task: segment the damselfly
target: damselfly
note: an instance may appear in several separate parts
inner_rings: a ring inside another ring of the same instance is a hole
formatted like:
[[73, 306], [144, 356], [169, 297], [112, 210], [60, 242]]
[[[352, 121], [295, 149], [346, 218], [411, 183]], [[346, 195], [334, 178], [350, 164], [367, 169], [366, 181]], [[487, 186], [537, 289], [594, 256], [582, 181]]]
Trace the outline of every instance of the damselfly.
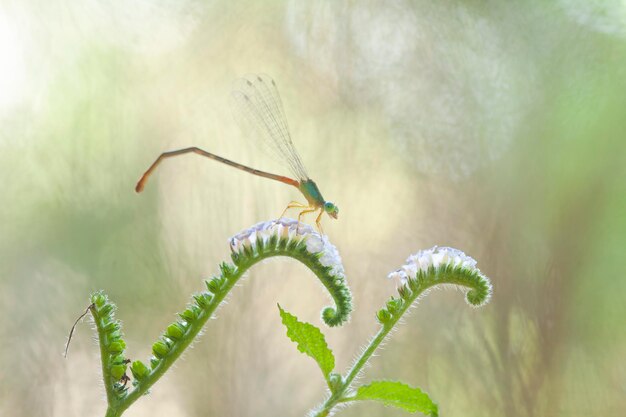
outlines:
[[299, 223], [304, 214], [318, 212], [316, 223], [318, 230], [322, 233], [321, 218], [324, 212], [336, 219], [339, 211], [336, 205], [324, 199], [317, 185], [308, 175], [299, 155], [294, 146], [290, 134], [281, 99], [274, 81], [266, 75], [254, 75], [242, 79], [232, 93], [234, 101], [244, 122], [256, 132], [255, 139], [261, 141], [286, 166], [296, 179], [261, 171], [232, 161], [196, 147], [191, 147], [162, 153], [141, 177], [136, 186], [136, 192], [142, 191], [148, 178], [160, 163], [164, 159], [189, 153], [194, 153], [217, 161], [249, 173], [278, 181], [296, 187], [307, 200], [307, 204], [291, 201], [280, 216], [282, 218], [289, 208], [301, 208], [298, 218]]

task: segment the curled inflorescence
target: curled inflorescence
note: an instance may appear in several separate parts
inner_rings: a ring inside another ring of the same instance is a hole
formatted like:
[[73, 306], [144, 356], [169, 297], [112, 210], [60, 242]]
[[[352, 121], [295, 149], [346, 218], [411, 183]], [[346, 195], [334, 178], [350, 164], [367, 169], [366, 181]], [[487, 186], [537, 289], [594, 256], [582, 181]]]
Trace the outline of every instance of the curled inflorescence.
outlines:
[[329, 292], [336, 304], [336, 308], [329, 307], [323, 310], [322, 317], [325, 323], [332, 327], [341, 324], [347, 320], [352, 309], [352, 298], [346, 282], [344, 269], [341, 258], [336, 248], [326, 237], [315, 231], [309, 226], [292, 219], [282, 218], [277, 220], [273, 220], [259, 223], [237, 234], [230, 239], [231, 255], [234, 264], [238, 267], [248, 267], [253, 263], [270, 256], [287, 256], [292, 257], [302, 262], [314, 272]]
[[331, 268], [331, 273], [336, 276], [345, 276], [343, 264], [337, 248], [329, 241], [327, 236], [314, 231], [311, 226], [301, 223], [294, 219], [281, 218], [276, 220], [261, 222], [237, 234], [230, 239], [230, 247], [233, 252], [240, 252], [247, 246], [253, 250], [257, 249], [257, 245], [259, 242], [264, 245], [268, 245], [272, 239], [282, 239], [293, 243], [298, 242], [303, 242], [308, 252], [319, 256], [319, 261], [323, 266]]
[[[458, 249], [434, 246], [433, 248], [419, 251], [409, 257], [403, 266], [389, 274], [388, 278], [396, 280], [398, 284], [398, 288], [401, 299], [393, 299], [394, 307], [388, 310], [399, 310], [399, 306], [403, 304], [402, 299], [410, 299], [412, 294], [421, 293], [431, 287], [442, 285], [453, 285], [466, 292], [466, 299], [469, 304], [476, 307], [484, 305], [489, 301], [492, 291], [492, 286], [489, 280], [477, 267], [477, 263], [474, 259]], [[383, 312], [383, 317], [387, 313]]]
[[476, 260], [457, 249], [449, 247], [442, 247], [434, 246], [433, 248], [422, 250], [408, 257], [405, 265], [389, 274], [388, 278], [398, 280], [401, 285], [406, 284], [408, 279], [416, 276], [419, 271], [426, 272], [432, 267], [437, 268], [443, 265], [448, 265], [454, 267], [461, 267], [480, 272], [476, 266]]

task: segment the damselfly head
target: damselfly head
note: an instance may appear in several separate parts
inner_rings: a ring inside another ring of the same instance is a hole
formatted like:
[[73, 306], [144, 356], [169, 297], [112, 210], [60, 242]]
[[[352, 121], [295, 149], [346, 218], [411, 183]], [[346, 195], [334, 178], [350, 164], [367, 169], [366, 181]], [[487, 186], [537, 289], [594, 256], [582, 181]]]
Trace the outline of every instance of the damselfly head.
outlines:
[[338, 218], [338, 214], [339, 210], [337, 206], [331, 202], [325, 202], [324, 205], [324, 209], [327, 214], [332, 217], [336, 219]]

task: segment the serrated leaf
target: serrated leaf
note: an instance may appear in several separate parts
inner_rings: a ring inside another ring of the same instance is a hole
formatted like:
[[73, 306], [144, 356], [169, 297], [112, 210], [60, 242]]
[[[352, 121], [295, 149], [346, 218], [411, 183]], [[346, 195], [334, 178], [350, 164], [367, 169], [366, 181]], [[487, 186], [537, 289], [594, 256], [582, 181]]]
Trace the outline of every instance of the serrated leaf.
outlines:
[[335, 359], [333, 354], [326, 343], [325, 338], [320, 329], [311, 324], [299, 321], [296, 316], [290, 314], [278, 306], [283, 323], [287, 328], [287, 335], [291, 340], [297, 344], [298, 350], [314, 359], [318, 364], [325, 378], [328, 380], [330, 372], [334, 369], [335, 363]]
[[374, 381], [369, 384], [359, 387], [356, 394], [351, 400], [373, 400], [381, 402], [387, 406], [394, 406], [410, 412], [420, 412], [433, 417], [438, 416], [438, 406], [431, 400], [429, 396], [418, 388], [413, 388], [403, 383], [396, 381]]

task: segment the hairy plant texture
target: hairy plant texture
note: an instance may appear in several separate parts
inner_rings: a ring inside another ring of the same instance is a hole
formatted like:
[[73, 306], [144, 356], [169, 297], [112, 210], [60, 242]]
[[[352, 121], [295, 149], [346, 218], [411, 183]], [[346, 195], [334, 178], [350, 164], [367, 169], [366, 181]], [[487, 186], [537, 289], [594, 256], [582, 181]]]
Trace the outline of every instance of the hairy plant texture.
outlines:
[[398, 279], [398, 297], [391, 297], [387, 302], [385, 307], [378, 311], [376, 315], [381, 327], [362, 352], [345, 376], [339, 377], [338, 382], [325, 402], [317, 409], [311, 412], [312, 417], [323, 417], [331, 415], [339, 404], [348, 403], [363, 400], [375, 400], [389, 406], [395, 406], [411, 412], [418, 411], [430, 416], [438, 416], [438, 406], [421, 390], [396, 381], [375, 381], [357, 388], [355, 393], [352, 384], [372, 356], [404, 314], [433, 287], [453, 285], [466, 292], [466, 301], [472, 306], [478, 307], [488, 303], [492, 293], [491, 283], [476, 266], [477, 262], [457, 249], [437, 246], [430, 249], [421, 251], [409, 257], [405, 265], [390, 274], [389, 278]]
[[164, 374], [189, 346], [230, 291], [249, 268], [265, 259], [278, 256], [291, 257], [301, 262], [313, 271], [334, 300], [336, 306], [324, 308], [322, 318], [327, 325], [334, 326], [344, 323], [348, 318], [352, 308], [351, 294], [347, 285], [337, 250], [330, 242], [309, 227], [294, 220], [282, 219], [260, 223], [231, 238], [232, 264], [223, 262], [218, 275], [206, 281], [206, 291], [195, 294], [192, 303], [179, 315], [180, 319], [168, 326], [162, 335], [152, 346], [153, 355], [147, 364], [141, 361], [134, 361], [130, 367], [133, 378], [132, 389], [128, 384], [130, 377], [126, 374], [128, 361], [124, 356], [125, 344], [121, 337], [121, 324], [112, 317], [115, 307], [101, 291], [92, 295], [90, 311], [94, 319], [99, 339], [104, 382], [107, 394], [107, 417], [119, 416], [140, 397], [145, 394]]
[[[97, 331], [100, 348], [103, 377], [107, 398], [107, 417], [118, 417], [160, 379], [190, 345], [233, 287], [246, 271], [261, 260], [277, 256], [291, 257], [301, 262], [314, 272], [335, 302], [335, 307], [326, 307], [322, 312], [322, 319], [328, 326], [338, 326], [347, 320], [352, 308], [351, 294], [347, 286], [342, 263], [337, 250], [327, 239], [307, 226], [289, 218], [260, 223], [231, 238], [232, 263], [221, 263], [219, 274], [205, 282], [207, 290], [193, 295], [193, 301], [179, 316], [178, 320], [167, 327], [161, 336], [152, 346], [152, 356], [147, 363], [137, 360], [130, 365], [131, 378], [128, 374], [129, 362], [124, 353], [126, 346], [121, 334], [121, 323], [114, 318], [115, 307], [102, 292], [93, 293], [88, 311], [92, 314]], [[334, 372], [335, 358], [320, 329], [311, 324], [302, 322], [279, 306], [282, 322], [287, 328], [287, 336], [297, 344], [298, 350], [316, 360], [329, 389], [329, 396], [319, 408], [311, 412], [311, 416], [324, 417], [334, 413], [339, 405], [367, 400], [377, 401], [385, 405], [398, 407], [410, 412], [420, 412], [432, 416], [438, 416], [438, 407], [425, 392], [398, 381], [376, 381], [357, 387], [351, 385], [374, 353], [406, 311], [431, 288], [440, 285], [453, 285], [465, 290], [468, 304], [475, 306], [485, 305], [491, 295], [491, 283], [476, 267], [476, 261], [456, 249], [435, 247], [410, 256], [405, 265], [389, 275], [399, 280], [398, 297], [392, 297], [376, 315], [381, 328], [344, 376]]]

